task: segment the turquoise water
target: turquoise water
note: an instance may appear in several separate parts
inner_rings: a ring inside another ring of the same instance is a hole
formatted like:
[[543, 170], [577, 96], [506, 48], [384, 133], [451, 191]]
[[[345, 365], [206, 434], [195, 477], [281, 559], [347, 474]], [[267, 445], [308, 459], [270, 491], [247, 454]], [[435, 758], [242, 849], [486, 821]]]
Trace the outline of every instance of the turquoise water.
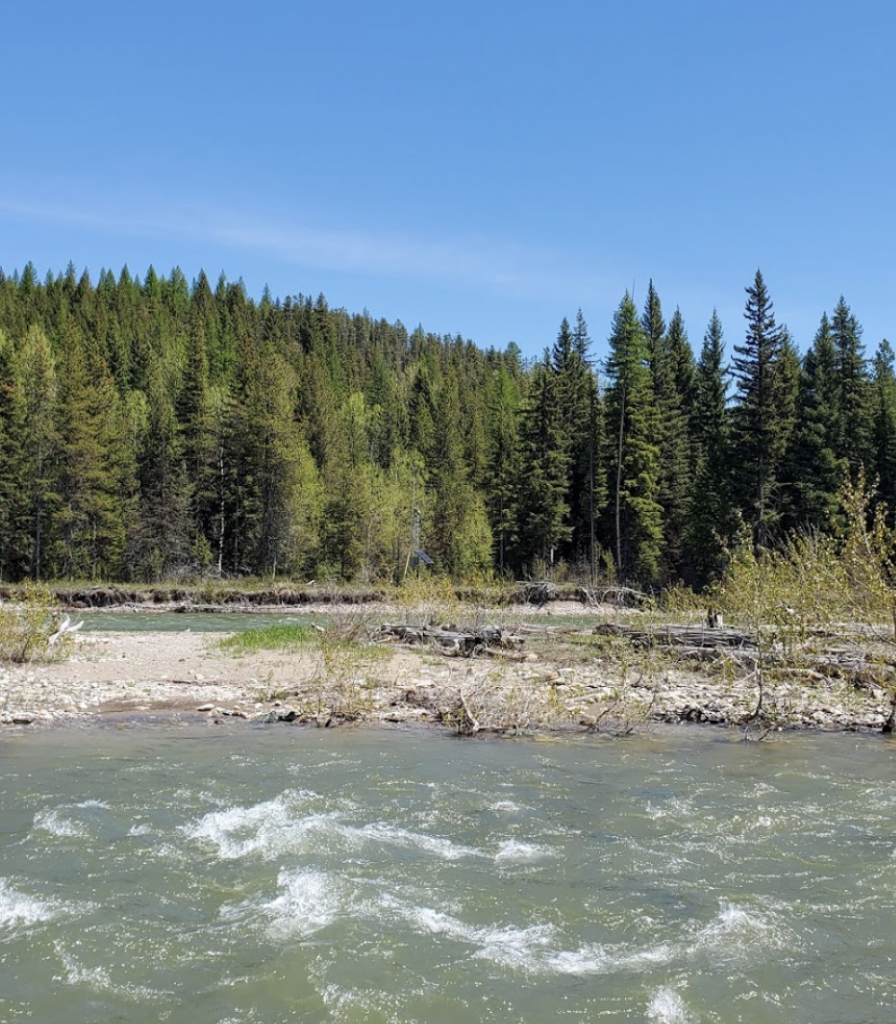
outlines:
[[463, 741], [432, 732], [175, 725], [67, 730], [0, 737], [0, 1020], [64, 1024], [173, 1021], [194, 1024], [279, 1024], [283, 1022], [560, 1022], [891, 1024], [896, 1017], [896, 745], [857, 736], [793, 737], [747, 746], [722, 733], [679, 729], [621, 741]]
[[[333, 617], [325, 612], [312, 614], [306, 611], [266, 612], [243, 611], [221, 612], [175, 612], [140, 609], [135, 611], [80, 611], [70, 613], [75, 621], [82, 620], [84, 632], [145, 632], [173, 632], [189, 630], [196, 632], [236, 632], [282, 624], [327, 626]], [[598, 620], [594, 615], [572, 616], [552, 615], [522, 609], [517, 613], [504, 612], [494, 617], [494, 623], [511, 629], [526, 624], [583, 629], [592, 628]], [[364, 606], [358, 606], [358, 611], [340, 614], [340, 620], [349, 622], [366, 618], [369, 613]], [[389, 619], [389, 615], [381, 615], [377, 621]], [[402, 619], [402, 613], [395, 613], [392, 618]]]
[[197, 613], [153, 612], [141, 610], [137, 611], [89, 611], [70, 613], [75, 621], [83, 621], [83, 632], [180, 632], [188, 630], [194, 632], [240, 632], [251, 629], [258, 629], [276, 625], [304, 625], [317, 624], [325, 627], [329, 621], [329, 616], [298, 612], [276, 613], [233, 612]]

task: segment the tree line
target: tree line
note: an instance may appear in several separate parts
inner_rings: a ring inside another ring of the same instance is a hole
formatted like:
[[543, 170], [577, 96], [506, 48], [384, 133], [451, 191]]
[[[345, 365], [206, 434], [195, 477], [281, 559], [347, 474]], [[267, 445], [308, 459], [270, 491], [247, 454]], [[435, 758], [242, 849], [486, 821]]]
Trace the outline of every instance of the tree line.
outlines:
[[760, 271], [746, 291], [745, 326], [727, 355], [722, 325], [713, 312], [696, 359], [679, 309], [667, 320], [652, 282], [641, 310], [627, 293], [614, 313], [606, 361], [596, 364], [584, 315], [564, 321], [541, 357], [526, 361], [514, 343], [501, 350], [329, 307], [324, 297], [250, 298], [241, 282], [170, 275], [101, 272], [96, 283], [73, 268], [39, 281], [31, 264], [9, 276], [0, 271], [0, 579], [158, 580], [212, 574], [354, 580], [401, 579], [421, 545], [439, 570], [455, 576], [573, 574], [660, 585], [680, 580], [700, 587], [723, 571], [730, 546], [747, 531], [764, 547], [796, 526], [836, 531], [841, 482], [862, 468], [887, 503], [896, 501], [896, 379], [893, 349], [883, 340], [869, 361], [858, 321], [842, 297], [801, 358], [785, 326], [779, 325]]

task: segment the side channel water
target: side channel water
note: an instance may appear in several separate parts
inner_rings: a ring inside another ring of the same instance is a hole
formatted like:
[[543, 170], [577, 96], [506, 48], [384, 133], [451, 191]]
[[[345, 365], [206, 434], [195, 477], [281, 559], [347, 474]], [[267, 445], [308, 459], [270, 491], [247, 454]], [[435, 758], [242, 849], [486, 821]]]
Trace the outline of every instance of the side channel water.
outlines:
[[274, 613], [241, 611], [205, 613], [137, 610], [133, 612], [115, 611], [91, 611], [71, 613], [74, 620], [83, 622], [82, 630], [86, 633], [119, 632], [191, 632], [231, 633], [282, 625], [317, 625], [326, 626], [329, 621], [328, 616], [299, 612]]
[[325, 1022], [458, 1024], [559, 1021], [891, 1024], [896, 1017], [896, 744], [865, 736], [790, 736], [746, 746], [725, 733], [674, 729], [625, 740], [463, 741], [432, 732], [190, 726], [75, 728], [0, 739], [0, 1020], [64, 1024], [179, 1022], [186, 1024], [267, 1024]]

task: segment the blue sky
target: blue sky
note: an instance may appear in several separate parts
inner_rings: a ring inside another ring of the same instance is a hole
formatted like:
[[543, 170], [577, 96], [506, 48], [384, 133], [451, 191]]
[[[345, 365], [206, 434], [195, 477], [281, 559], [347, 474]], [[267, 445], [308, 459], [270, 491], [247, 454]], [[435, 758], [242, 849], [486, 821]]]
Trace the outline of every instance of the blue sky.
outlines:
[[139, 3], [58, 1], [6, 4], [0, 22], [0, 64], [5, 82], [0, 158], [0, 264], [8, 273], [32, 259], [40, 274], [65, 268], [157, 270], [243, 277], [251, 293], [326, 295], [331, 304], [501, 347], [514, 340], [530, 355], [554, 341], [561, 318], [583, 308], [598, 356], [604, 354], [613, 311], [627, 288], [641, 305], [652, 277], [668, 314], [680, 305], [695, 349], [716, 306], [729, 344], [742, 341], [744, 289], [761, 266], [778, 314], [803, 349], [842, 293], [863, 325], [869, 355], [883, 336], [896, 343], [896, 82], [893, 67], [896, 7], [892, 1], [632, 0], [501, 0], [367, 0]]

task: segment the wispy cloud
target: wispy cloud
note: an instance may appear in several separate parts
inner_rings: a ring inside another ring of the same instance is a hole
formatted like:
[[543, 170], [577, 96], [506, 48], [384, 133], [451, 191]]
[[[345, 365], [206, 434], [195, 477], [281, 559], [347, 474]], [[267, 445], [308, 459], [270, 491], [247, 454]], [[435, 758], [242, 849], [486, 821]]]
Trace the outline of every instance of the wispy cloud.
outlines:
[[184, 215], [172, 210], [120, 215], [112, 209], [0, 202], [0, 217], [131, 237], [184, 239], [195, 243], [217, 245], [237, 250], [253, 250], [281, 263], [380, 277], [435, 281], [512, 295], [531, 295], [534, 289], [544, 297], [592, 294], [604, 291], [597, 274], [575, 264], [565, 252], [501, 241], [484, 235], [422, 236], [409, 233], [319, 226], [307, 223], [279, 223], [222, 209]]

